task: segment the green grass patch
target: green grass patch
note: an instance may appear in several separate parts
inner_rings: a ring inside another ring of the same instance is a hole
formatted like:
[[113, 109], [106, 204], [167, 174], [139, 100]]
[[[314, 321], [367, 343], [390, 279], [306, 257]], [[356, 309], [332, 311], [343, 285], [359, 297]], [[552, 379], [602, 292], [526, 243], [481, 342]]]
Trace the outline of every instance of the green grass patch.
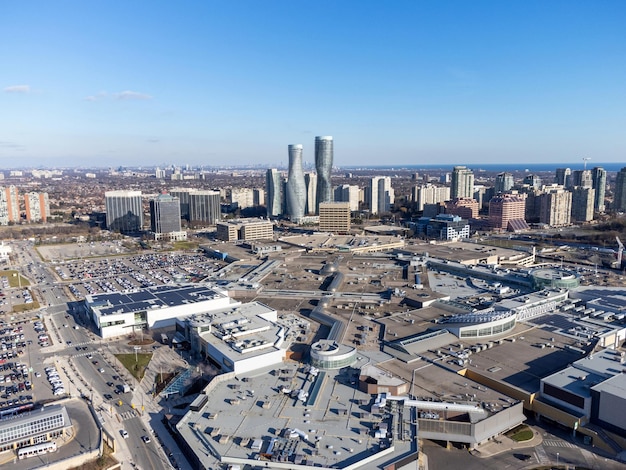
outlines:
[[133, 352], [129, 354], [120, 354], [114, 355], [134, 377], [140, 382], [143, 377], [147, 367], [152, 357], [152, 353], [138, 353], [136, 356]]
[[21, 287], [26, 287], [30, 286], [30, 282], [26, 278], [22, 276], [15, 270], [5, 270], [0, 273], [0, 275], [4, 276], [8, 278], [9, 286], [12, 287], [19, 287], [21, 284]]
[[190, 250], [194, 250], [198, 248], [199, 244], [198, 242], [186, 241], [176, 241], [172, 243], [172, 245], [174, 250], [179, 251]]
[[33, 310], [40, 309], [40, 304], [36, 301], [31, 302], [33, 303], [25, 304], [18, 304], [13, 306], [12, 311], [14, 313], [21, 313]]
[[506, 436], [517, 442], [523, 442], [528, 441], [532, 439], [534, 435], [533, 431], [526, 425], [521, 425], [506, 433]]

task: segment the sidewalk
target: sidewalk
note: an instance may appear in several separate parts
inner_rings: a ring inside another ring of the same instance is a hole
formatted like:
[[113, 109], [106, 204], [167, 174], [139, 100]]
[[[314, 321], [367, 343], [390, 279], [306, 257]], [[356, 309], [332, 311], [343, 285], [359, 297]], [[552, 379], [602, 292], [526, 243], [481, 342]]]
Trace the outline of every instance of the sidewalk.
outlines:
[[472, 455], [481, 458], [488, 458], [501, 453], [514, 450], [530, 449], [544, 442], [541, 434], [537, 429], [530, 427], [533, 432], [533, 438], [527, 441], [519, 442], [512, 440], [504, 435], [500, 435], [479, 447], [478, 449], [471, 451]]

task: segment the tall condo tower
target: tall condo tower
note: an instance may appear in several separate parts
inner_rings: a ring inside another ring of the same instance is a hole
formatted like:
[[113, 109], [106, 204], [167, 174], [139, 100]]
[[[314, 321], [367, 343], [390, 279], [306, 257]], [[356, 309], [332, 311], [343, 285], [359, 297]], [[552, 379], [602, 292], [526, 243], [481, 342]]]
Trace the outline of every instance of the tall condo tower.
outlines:
[[41, 221], [46, 222], [50, 212], [49, 198], [48, 193], [41, 193], [31, 192], [24, 195], [26, 218], [27, 221], [32, 222]]
[[333, 202], [333, 190], [331, 180], [331, 173], [333, 162], [333, 136], [317, 136], [315, 139], [315, 162], [317, 174], [317, 191], [316, 212], [319, 212], [319, 204], [322, 202]]
[[614, 191], [614, 197], [613, 210], [618, 211], [626, 211], [626, 167], [624, 167], [617, 173], [615, 186]]
[[505, 172], [497, 175], [495, 181], [495, 190], [496, 194], [499, 193], [503, 193], [508, 191], [513, 188], [514, 184], [514, 178], [512, 173]]
[[280, 173], [277, 169], [268, 169], [266, 172], [266, 185], [265, 189], [267, 217], [277, 217], [282, 215], [283, 197], [283, 188], [282, 177]]
[[305, 212], [307, 215], [311, 215], [315, 214], [316, 210], [316, 206], [317, 176], [315, 173], [306, 173], [304, 176], [306, 188], [306, 205]]
[[17, 187], [12, 185], [7, 187], [0, 187], [0, 225], [7, 225], [11, 222], [18, 222], [20, 216], [19, 209], [18, 192]]
[[303, 146], [300, 144], [288, 145], [289, 163], [288, 179], [286, 186], [287, 205], [288, 213], [292, 222], [299, 223], [304, 216], [307, 196], [305, 181], [302, 165], [302, 160]]
[[594, 203], [594, 209], [599, 212], [605, 212], [605, 195], [606, 187], [607, 171], [600, 167], [595, 167], [591, 170], [592, 172], [592, 176], [593, 188], [595, 192]]
[[109, 191], [105, 192], [106, 223], [109, 231], [118, 231], [124, 233], [137, 232], [142, 230], [143, 226], [143, 219], [142, 196], [141, 191], [133, 191], [118, 190], [114, 191]]
[[474, 175], [472, 171], [463, 166], [455, 166], [453, 170], [451, 182], [451, 199], [464, 198], [473, 198]]

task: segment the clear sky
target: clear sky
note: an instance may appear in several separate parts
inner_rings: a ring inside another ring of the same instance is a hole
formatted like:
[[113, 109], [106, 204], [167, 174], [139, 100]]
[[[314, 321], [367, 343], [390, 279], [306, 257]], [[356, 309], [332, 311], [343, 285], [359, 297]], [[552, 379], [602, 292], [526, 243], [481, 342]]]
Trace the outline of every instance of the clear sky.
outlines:
[[96, 166], [182, 164], [217, 166], [231, 164], [286, 165], [288, 144], [304, 143], [304, 161], [312, 162], [315, 135], [335, 136], [335, 165], [473, 164], [522, 161], [551, 163], [578, 162], [589, 156], [592, 162], [626, 162], [626, 1], [547, 1], [315, 0], [81, 1], [3, 1], [0, 5], [0, 168], [31, 166]]

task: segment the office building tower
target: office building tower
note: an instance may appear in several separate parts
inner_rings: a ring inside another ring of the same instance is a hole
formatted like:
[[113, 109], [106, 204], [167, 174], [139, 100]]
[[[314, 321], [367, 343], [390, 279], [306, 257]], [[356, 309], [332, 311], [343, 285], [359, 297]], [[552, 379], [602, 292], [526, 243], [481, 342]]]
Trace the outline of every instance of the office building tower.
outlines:
[[430, 220], [426, 228], [426, 233], [427, 237], [442, 240], [456, 241], [469, 238], [470, 236], [470, 226], [467, 220], [464, 220], [461, 216], [449, 214], [438, 214], [435, 218]]
[[532, 188], [536, 189], [540, 189], [542, 185], [542, 181], [541, 178], [537, 175], [532, 174], [530, 175], [525, 176], [522, 183], [531, 187]]
[[351, 211], [359, 211], [359, 200], [360, 188], [355, 185], [351, 185], [345, 184], [335, 188], [334, 193], [334, 200], [338, 202], [348, 202], [350, 206]]
[[267, 216], [272, 218], [279, 217], [283, 214], [283, 179], [281, 173], [276, 169], [268, 169], [266, 173], [266, 185], [265, 189], [266, 199], [266, 206]]
[[273, 224], [270, 220], [254, 219], [241, 219], [218, 222], [216, 225], [216, 238], [226, 241], [235, 241], [240, 240], [244, 241], [261, 240], [273, 240]]
[[319, 230], [323, 232], [340, 233], [347, 233], [350, 229], [351, 218], [350, 206], [348, 202], [327, 202], [319, 204]]
[[445, 202], [446, 214], [457, 215], [465, 219], [474, 219], [478, 217], [479, 211], [479, 202], [471, 198], [459, 198], [451, 200]]
[[387, 177], [377, 176], [370, 179], [369, 198], [370, 214], [378, 214], [388, 212], [395, 201], [395, 194], [393, 189], [391, 186], [391, 178]]
[[492, 198], [489, 203], [489, 224], [492, 229], [497, 230], [503, 230], [516, 232], [530, 229], [525, 220], [526, 194], [499, 194]]
[[571, 224], [571, 217], [572, 195], [570, 191], [559, 188], [548, 188], [547, 191], [539, 195], [540, 205], [539, 222], [554, 227], [565, 226]]
[[571, 168], [556, 168], [555, 183], [564, 187], [567, 188], [571, 186]]
[[606, 187], [607, 171], [600, 167], [595, 167], [591, 170], [592, 174], [592, 186], [594, 189], [594, 207], [595, 211], [600, 212], [605, 212], [605, 195]]
[[304, 176], [305, 180], [306, 192], [306, 199], [305, 214], [312, 215], [316, 213], [317, 187], [317, 175], [314, 173], [306, 173]]
[[18, 189], [12, 185], [7, 187], [0, 187], [0, 225], [7, 225], [10, 223], [18, 223], [20, 215], [19, 210]]
[[593, 220], [594, 212], [594, 206], [595, 192], [593, 188], [589, 187], [576, 186], [571, 189], [572, 194], [571, 215], [572, 221], [579, 222], [587, 222]]
[[626, 211], [626, 167], [624, 167], [616, 174], [616, 181], [615, 185], [614, 194], [613, 210], [622, 212]]
[[48, 193], [40, 193], [33, 192], [24, 194], [26, 222], [46, 222], [50, 214], [50, 210]]
[[180, 202], [178, 198], [167, 194], [162, 194], [149, 201], [151, 221], [151, 231], [156, 234], [164, 234], [181, 231], [181, 217]]
[[175, 197], [179, 199], [180, 209], [181, 218], [188, 221], [190, 217], [189, 212], [189, 206], [190, 192], [195, 191], [194, 189], [184, 188], [172, 188], [169, 193], [172, 197]]
[[289, 165], [287, 182], [286, 187], [286, 197], [287, 211], [292, 222], [299, 223], [305, 214], [306, 198], [306, 187], [302, 164], [303, 145], [297, 144], [288, 146]]
[[220, 191], [212, 190], [198, 190], [189, 192], [189, 216], [191, 225], [200, 226], [216, 224], [220, 219], [221, 213], [221, 204]]
[[495, 181], [495, 194], [507, 192], [512, 189], [514, 185], [514, 179], [513, 174], [506, 172], [497, 175]]
[[576, 186], [578, 187], [589, 188], [593, 187], [592, 170], [576, 170], [572, 173], [571, 184], [572, 187]]
[[317, 136], [315, 139], [315, 163], [317, 174], [317, 192], [316, 207], [318, 212], [320, 202], [332, 202], [333, 194], [333, 190], [331, 180], [331, 176], [333, 161], [333, 140], [332, 136]]
[[412, 200], [417, 203], [417, 211], [423, 211], [425, 204], [432, 204], [446, 201], [450, 199], [450, 187], [446, 186], [437, 186], [432, 183], [413, 187], [412, 194]]
[[118, 190], [114, 191], [109, 191], [105, 192], [105, 199], [106, 221], [108, 230], [123, 233], [132, 233], [141, 231], [143, 228], [143, 218], [142, 195], [141, 191], [133, 191]]
[[473, 196], [474, 176], [472, 171], [463, 166], [455, 166], [451, 178], [451, 199], [462, 198], [472, 198]]

